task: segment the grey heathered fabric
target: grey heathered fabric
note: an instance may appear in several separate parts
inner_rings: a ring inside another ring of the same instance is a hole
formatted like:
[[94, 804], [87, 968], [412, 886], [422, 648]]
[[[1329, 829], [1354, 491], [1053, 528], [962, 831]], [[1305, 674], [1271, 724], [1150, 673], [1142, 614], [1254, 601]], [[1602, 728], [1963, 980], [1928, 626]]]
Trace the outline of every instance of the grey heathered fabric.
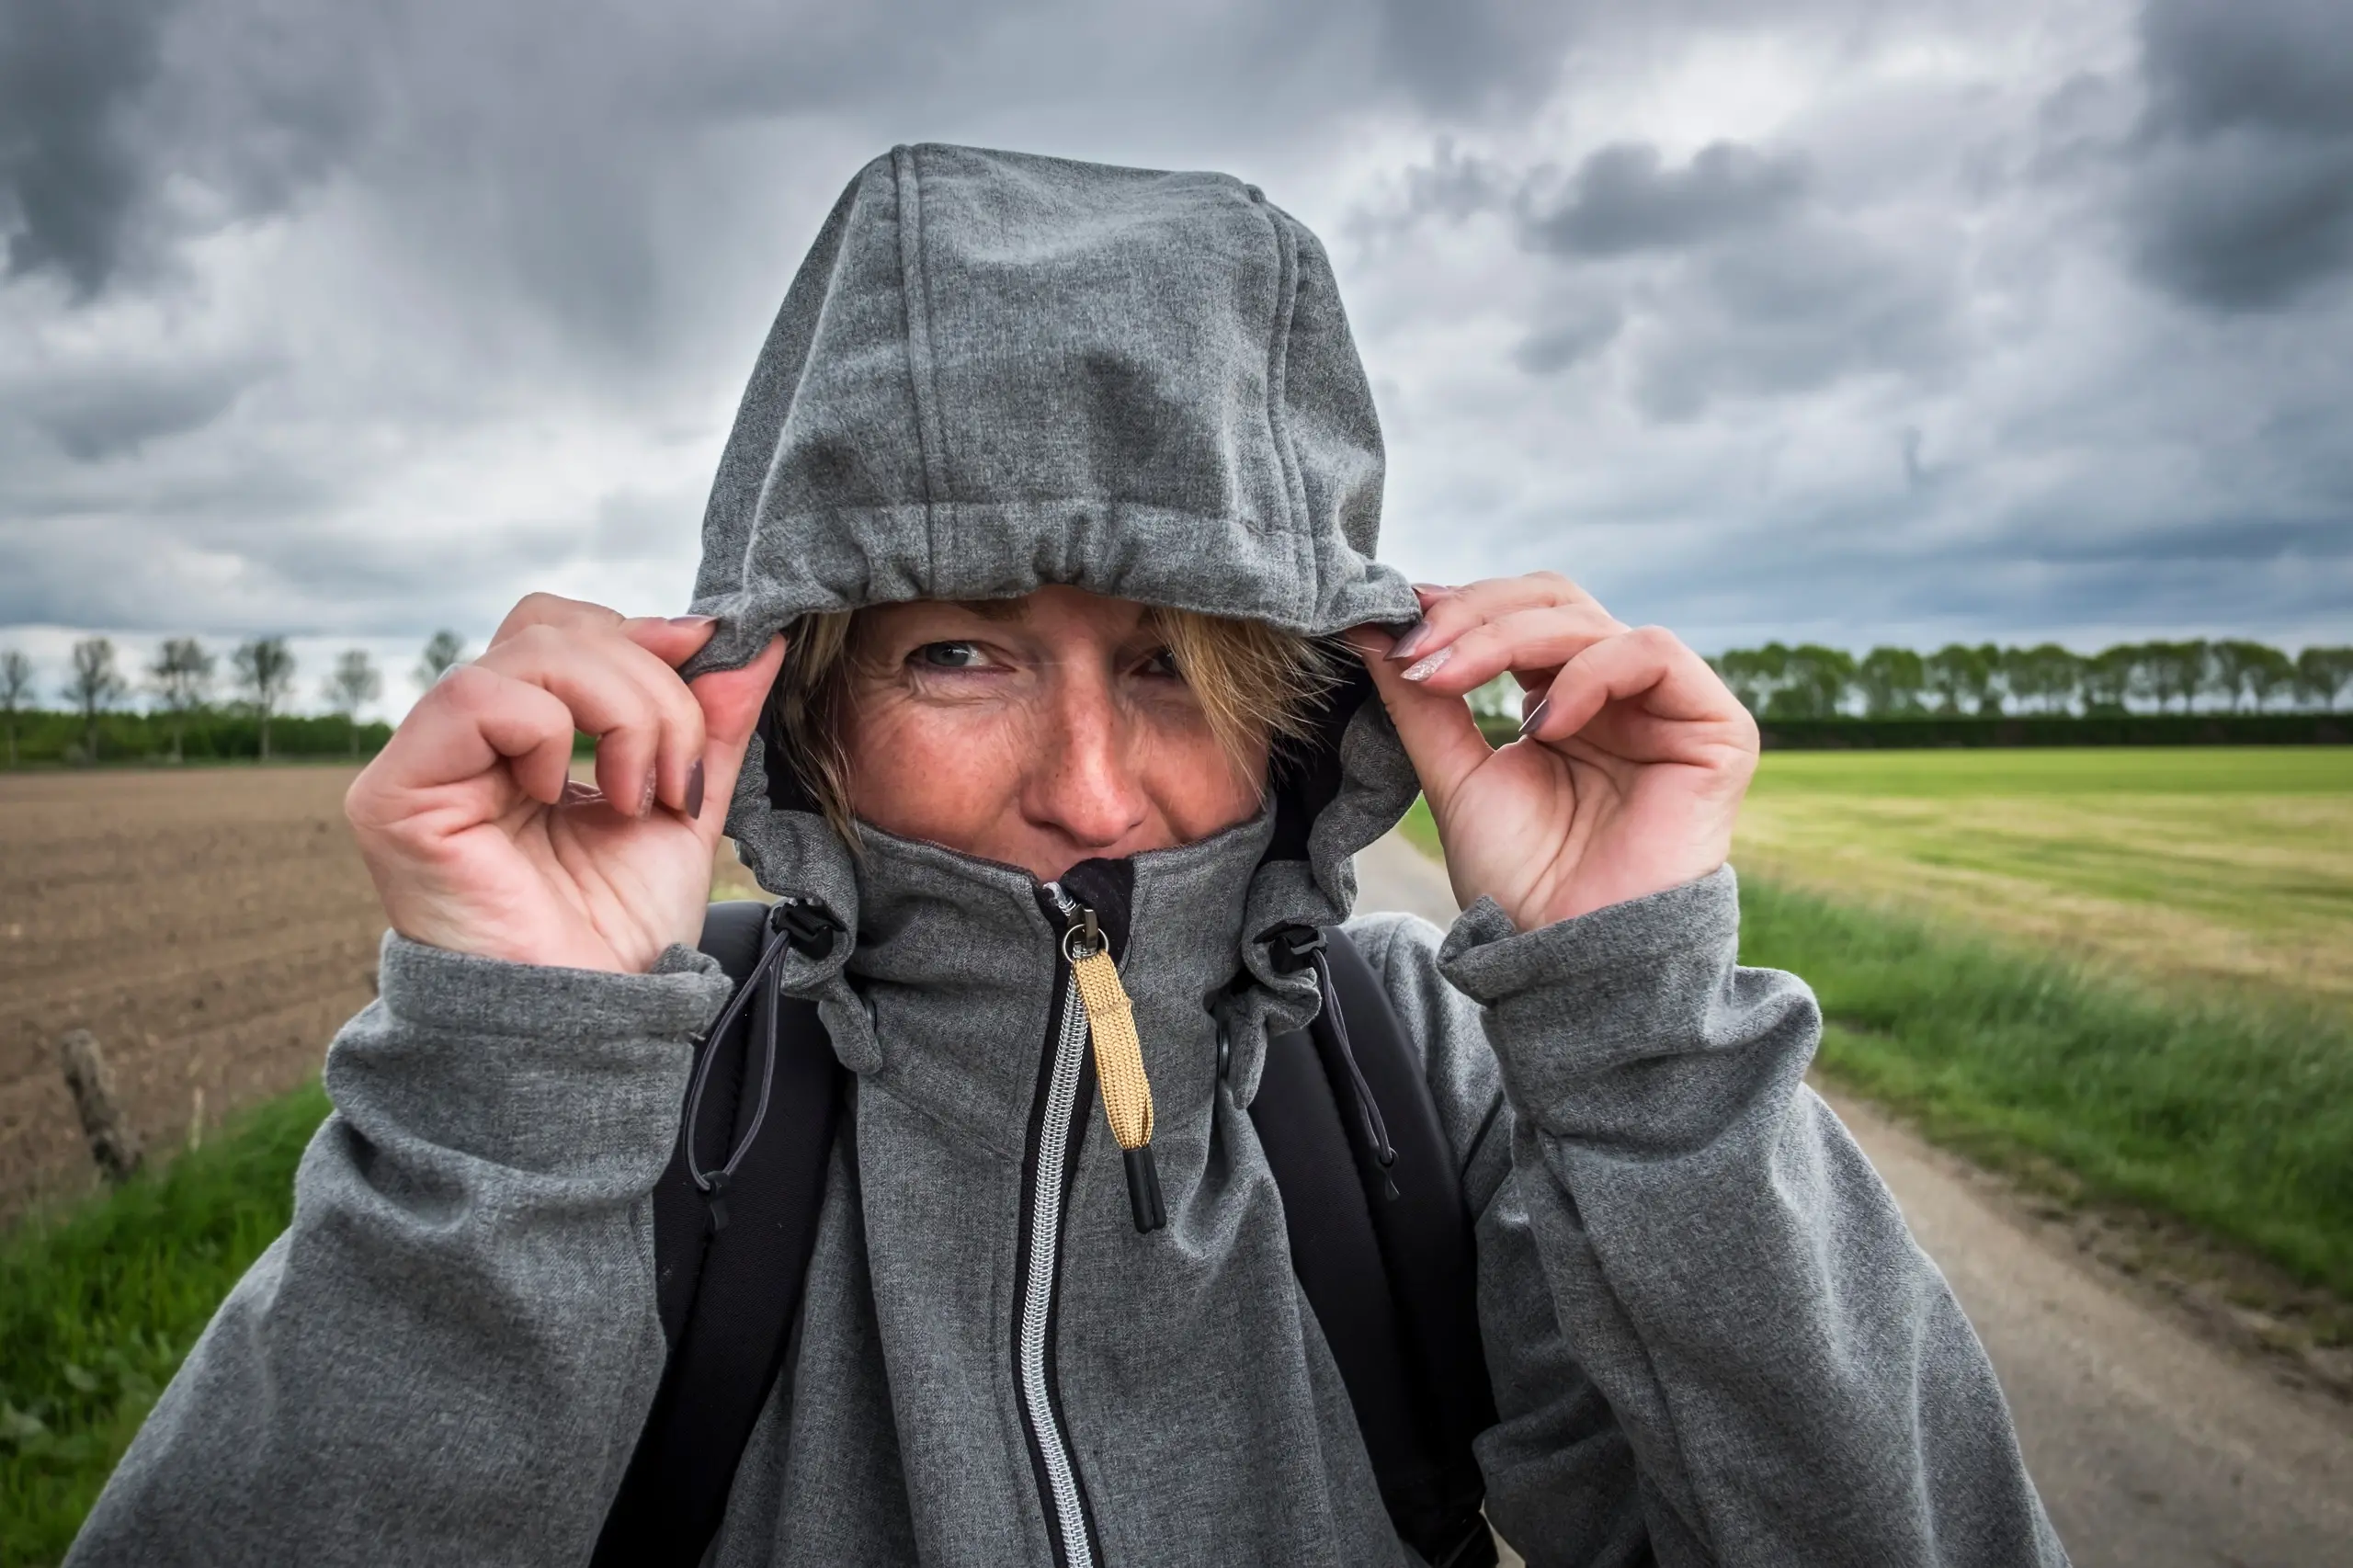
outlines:
[[1378, 422], [1328, 262], [1313, 233], [1228, 175], [1131, 169], [928, 143], [898, 149], [867, 165], [839, 199], [793, 282], [749, 384], [708, 506], [695, 608], [724, 621], [697, 668], [742, 665], [799, 612], [896, 600], [1015, 597], [1045, 583], [1082, 583], [1108, 595], [1266, 620], [1313, 635], [1415, 616], [1412, 592], [1394, 570], [1373, 562], [1384, 467]]
[[[1447, 934], [1398, 916], [1351, 924], [1416, 1041], [1478, 1219], [1481, 1315], [1502, 1422], [1480, 1442], [1494, 1520], [1534, 1564], [2061, 1563], [1981, 1347], [1871, 1171], [1801, 1076], [1819, 1028], [1811, 994], [1790, 975], [1739, 968], [1730, 872], [1524, 936], [1484, 903]], [[830, 219], [756, 372], [712, 500], [701, 603], [728, 616], [718, 662], [741, 661], [799, 608], [1063, 582], [1324, 631], [1412, 612], [1394, 575], [1370, 566], [1380, 454], [1360, 373], [1313, 239], [1235, 182], [918, 147], [870, 165]], [[724, 985], [684, 952], [644, 978], [530, 971], [389, 939], [381, 995], [329, 1050], [333, 1116], [305, 1157], [290, 1231], [236, 1289], [141, 1435], [75, 1546], [74, 1563], [584, 1562], [660, 1376], [647, 1197], [676, 1131], [689, 1035], [716, 1010]], [[1013, 1326], [1024, 1151], [1054, 985], [1053, 937], [1024, 873], [869, 829], [855, 858], [811, 814], [772, 808], [757, 747], [730, 822], [765, 886], [823, 898], [848, 927], [827, 961], [791, 960], [788, 983], [818, 1001], [856, 1091], [833, 1165], [792, 1362], [742, 1462], [712, 1561], [723, 1566], [1051, 1562], [1014, 1390]], [[1247, 1113], [1267, 1033], [1308, 1016], [1313, 986], [1269, 971], [1260, 937], [1278, 923], [1342, 919], [1355, 898], [1349, 856], [1397, 820], [1415, 779], [1376, 704], [1342, 738], [1343, 781], [1298, 860], [1267, 859], [1272, 816], [1134, 860], [1133, 928], [1123, 964], [1154, 1094], [1168, 1227], [1134, 1233], [1115, 1145], [1091, 1112], [1065, 1218], [1051, 1340], [1061, 1409], [1108, 1564], [1410, 1564], [1383, 1512], [1343, 1385], [1290, 1268], [1280, 1199]], [[1220, 1080], [1211, 997], [1241, 968], [1256, 981], [1227, 1011], [1234, 1060]]]

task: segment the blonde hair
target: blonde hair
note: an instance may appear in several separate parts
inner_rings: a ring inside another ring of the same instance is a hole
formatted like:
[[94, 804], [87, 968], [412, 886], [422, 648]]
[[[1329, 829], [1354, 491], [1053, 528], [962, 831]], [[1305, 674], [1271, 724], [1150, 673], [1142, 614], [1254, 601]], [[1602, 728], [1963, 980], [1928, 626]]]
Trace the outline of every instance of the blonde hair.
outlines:
[[[1309, 738], [1320, 701], [1338, 682], [1336, 654], [1324, 643], [1253, 620], [1154, 606], [1146, 623], [1165, 641], [1176, 667], [1193, 691], [1214, 738], [1239, 769]], [[788, 627], [786, 659], [769, 696], [770, 710], [804, 786], [830, 824], [853, 848], [859, 842], [852, 827], [850, 763], [842, 738], [853, 676], [859, 671], [858, 625], [862, 610], [806, 613]], [[972, 607], [994, 617], [1008, 612], [1009, 605], [995, 601]]]

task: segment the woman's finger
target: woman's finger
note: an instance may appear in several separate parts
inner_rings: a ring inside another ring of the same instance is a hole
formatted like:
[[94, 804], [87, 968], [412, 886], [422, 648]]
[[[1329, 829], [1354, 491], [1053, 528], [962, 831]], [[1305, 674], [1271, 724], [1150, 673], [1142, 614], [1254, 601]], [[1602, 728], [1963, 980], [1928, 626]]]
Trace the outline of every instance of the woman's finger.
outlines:
[[691, 788], [691, 773], [703, 747], [702, 713], [673, 670], [626, 638], [540, 624], [519, 630], [484, 654], [479, 663], [494, 672], [546, 688], [568, 707], [579, 730], [597, 737], [596, 775], [598, 786], [619, 812], [642, 817], [658, 799], [682, 810]]
[[620, 625], [624, 618], [608, 607], [543, 592], [534, 592], [518, 600], [493, 634], [488, 646], [494, 648], [525, 631], [544, 628], [585, 631], [609, 631]]
[[1510, 611], [1468, 628], [1447, 645], [1404, 667], [1403, 676], [1430, 691], [1462, 696], [1506, 671], [1526, 676], [1538, 683], [1594, 643], [1626, 629], [1590, 601]]
[[1729, 720], [1738, 706], [1695, 653], [1665, 629], [1653, 626], [1629, 631], [1594, 642], [1564, 664], [1524, 723], [1523, 735], [1542, 742], [1556, 742], [1580, 733], [1609, 703], [1641, 698], [1647, 717], [1669, 723], [1697, 723]]
[[1552, 608], [1582, 608], [1608, 616], [1596, 600], [1574, 581], [1557, 573], [1539, 572], [1513, 577], [1488, 579], [1433, 595], [1417, 593], [1423, 607], [1422, 619], [1401, 635], [1387, 657], [1409, 665], [1437, 654], [1476, 626], [1521, 611]]
[[777, 635], [753, 662], [740, 669], [711, 672], [697, 678], [688, 688], [703, 713], [706, 739], [703, 757], [706, 789], [702, 799], [688, 813], [714, 842], [722, 831], [745, 756], [782, 663], [787, 642]]
[[1404, 678], [1404, 669], [1385, 655], [1390, 638], [1379, 629], [1368, 626], [1352, 630], [1345, 638], [1363, 660], [1435, 812], [1443, 814], [1460, 783], [1493, 755], [1461, 695], [1434, 692]]
[[[415, 794], [477, 782], [503, 769], [522, 794], [549, 805], [560, 799], [566, 782], [574, 732], [572, 712], [562, 700], [541, 687], [470, 665], [456, 667], [426, 694], [353, 785], [347, 798], [347, 815], [362, 831], [384, 829], [416, 820]], [[491, 790], [465, 822], [431, 824], [437, 833], [472, 825], [499, 813], [498, 790]]]

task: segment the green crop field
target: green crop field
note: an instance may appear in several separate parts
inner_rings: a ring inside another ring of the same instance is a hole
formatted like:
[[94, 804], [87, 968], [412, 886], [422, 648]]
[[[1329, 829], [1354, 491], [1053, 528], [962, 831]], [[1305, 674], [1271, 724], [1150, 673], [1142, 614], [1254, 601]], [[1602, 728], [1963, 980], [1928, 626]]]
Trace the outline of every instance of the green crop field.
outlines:
[[2094, 961], [2187, 995], [2205, 996], [2217, 983], [2254, 998], [2302, 999], [2353, 1017], [2353, 747], [2309, 747], [1768, 753], [1743, 814], [1734, 860], [1745, 873], [1839, 899], [1893, 906], [1936, 921], [1958, 920], [2003, 943]]

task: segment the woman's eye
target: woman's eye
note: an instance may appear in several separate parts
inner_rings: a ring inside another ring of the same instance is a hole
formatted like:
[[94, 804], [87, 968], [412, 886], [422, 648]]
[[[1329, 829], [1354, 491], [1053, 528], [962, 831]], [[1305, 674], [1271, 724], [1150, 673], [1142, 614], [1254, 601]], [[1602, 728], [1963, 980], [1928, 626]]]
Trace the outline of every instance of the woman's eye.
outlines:
[[1158, 677], [1181, 679], [1182, 676], [1172, 650], [1164, 648], [1154, 652], [1141, 666], [1141, 673]]
[[984, 662], [977, 644], [968, 642], [955, 641], [926, 643], [918, 648], [913, 656], [914, 662], [926, 668], [940, 669], [965, 669], [978, 667]]

